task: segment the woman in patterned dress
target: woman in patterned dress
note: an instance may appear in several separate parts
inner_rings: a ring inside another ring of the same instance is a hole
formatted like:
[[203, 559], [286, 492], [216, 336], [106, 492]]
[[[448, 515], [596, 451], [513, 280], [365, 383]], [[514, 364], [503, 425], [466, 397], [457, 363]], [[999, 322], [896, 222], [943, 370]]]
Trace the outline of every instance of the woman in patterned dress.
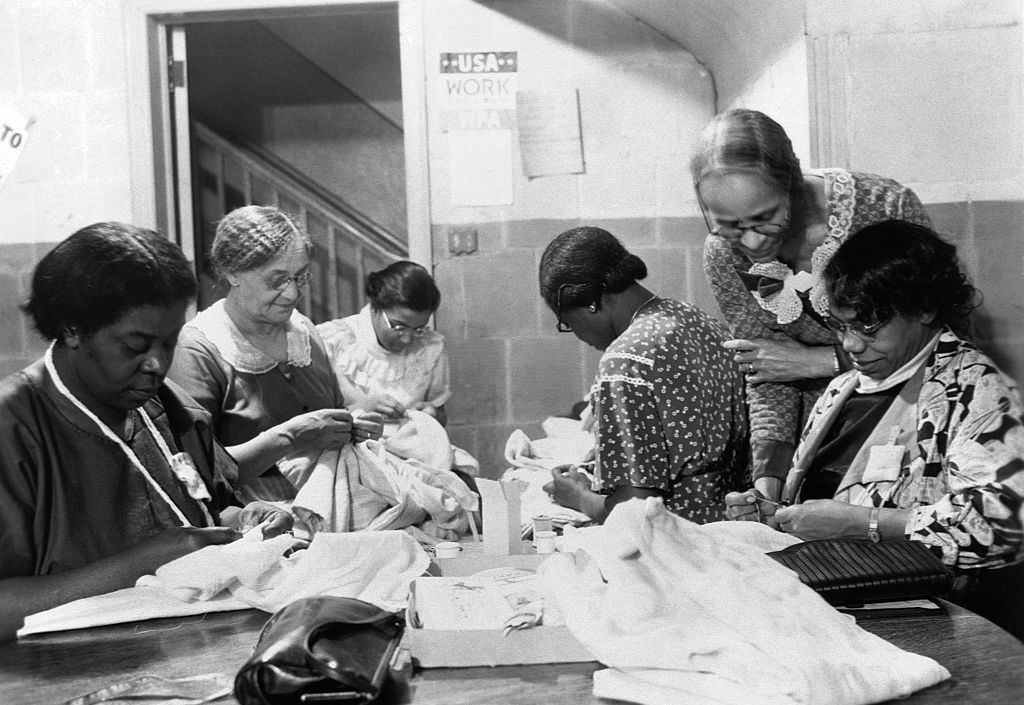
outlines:
[[895, 218], [931, 225], [919, 200], [911, 190], [889, 178], [837, 168], [803, 171], [783, 127], [761, 112], [736, 108], [716, 116], [703, 130], [690, 167], [695, 191], [709, 230], [704, 252], [705, 274], [733, 335], [726, 345], [747, 374], [747, 396], [750, 418], [752, 472], [756, 486], [771, 498], [777, 498], [790, 465], [798, 433], [809, 410], [830, 379], [849, 365], [823, 319], [829, 313], [820, 274], [840, 244], [852, 233], [868, 225]]
[[553, 480], [545, 488], [557, 502], [602, 522], [616, 504], [631, 498], [662, 497], [668, 509], [699, 523], [722, 519], [723, 509], [715, 501], [747, 480], [747, 431], [742, 376], [722, 343], [726, 337], [725, 327], [692, 305], [657, 297], [637, 282], [647, 277], [646, 265], [606, 230], [584, 226], [562, 233], [545, 249], [540, 266], [540, 293], [558, 319], [558, 331], [570, 333], [603, 353], [590, 395], [597, 438], [593, 481], [570, 465], [552, 470]]
[[[1013, 575], [1021, 585], [1019, 569], [988, 570], [1017, 562], [1022, 556], [1022, 500], [1024, 496], [1024, 427], [1021, 403], [1014, 383], [982, 352], [953, 332], [974, 306], [975, 291], [961, 272], [954, 247], [923, 226], [892, 220], [871, 226], [850, 237], [837, 251], [823, 272], [831, 304], [827, 320], [855, 368], [833, 379], [815, 405], [800, 441], [781, 499], [792, 506], [777, 509], [756, 489], [726, 497], [730, 518], [759, 519], [806, 540], [824, 538], [914, 539], [931, 547], [950, 564], [997, 588]], [[1020, 626], [1019, 593], [1012, 606]]]

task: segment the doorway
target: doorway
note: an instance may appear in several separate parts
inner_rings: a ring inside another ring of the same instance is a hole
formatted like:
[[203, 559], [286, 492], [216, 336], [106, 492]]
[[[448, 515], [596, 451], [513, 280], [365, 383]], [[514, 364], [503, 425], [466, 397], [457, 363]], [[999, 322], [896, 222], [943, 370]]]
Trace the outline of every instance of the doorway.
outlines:
[[[426, 181], [426, 149], [420, 42], [422, 6], [420, 0], [374, 3], [354, 1], [314, 5], [303, 0], [282, 0], [275, 6], [252, 0], [248, 9], [233, 1], [129, 0], [129, 45], [146, 39], [149, 102], [133, 101], [131, 109], [149, 120], [132, 120], [132, 129], [153, 145], [149, 178], [133, 167], [134, 183], [153, 183], [152, 200], [147, 203], [145, 188], [135, 201], [136, 211], [148, 211], [159, 228], [173, 235], [194, 258], [203, 284], [201, 307], [216, 296], [204, 257], [212, 236], [212, 226], [222, 213], [247, 202], [275, 204], [302, 216], [324, 256], [314, 257], [317, 267], [336, 259], [340, 266], [320, 272], [321, 291], [312, 290], [305, 307], [318, 318], [351, 313], [360, 303], [362, 277], [367, 269], [402, 256], [429, 265], [429, 223]], [[287, 174], [272, 187], [246, 165], [252, 156], [266, 157]], [[344, 204], [353, 222], [333, 225], [322, 213], [337, 203]], [[214, 140], [241, 147], [247, 159], [227, 158], [209, 147]], [[312, 185], [313, 198], [296, 202], [295, 185]], [[377, 244], [359, 244], [359, 230], [382, 234]], [[141, 77], [139, 62], [132, 62], [129, 87]]]

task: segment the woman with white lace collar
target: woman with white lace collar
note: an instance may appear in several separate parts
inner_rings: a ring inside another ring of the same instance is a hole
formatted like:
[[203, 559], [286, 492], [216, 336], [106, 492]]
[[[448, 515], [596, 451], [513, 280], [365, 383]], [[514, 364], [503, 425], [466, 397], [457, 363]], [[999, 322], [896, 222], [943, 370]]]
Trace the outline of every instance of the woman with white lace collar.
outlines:
[[226, 297], [200, 313], [183, 328], [169, 376], [179, 384], [211, 414], [218, 439], [226, 445], [242, 470], [253, 471], [260, 476], [235, 490], [240, 499], [292, 500], [297, 489], [276, 469], [275, 463], [287, 456], [313, 452], [381, 434], [380, 415], [368, 414], [354, 421], [331, 370], [323, 344], [310, 320], [296, 310], [303, 289], [309, 281], [310, 238], [293, 217], [277, 208], [252, 205], [234, 210], [219, 221], [210, 257], [219, 280], [228, 286]]
[[916, 194], [892, 179], [838, 168], [803, 171], [783, 128], [768, 116], [754, 110], [734, 109], [719, 114], [704, 128], [690, 166], [696, 194], [709, 230], [704, 253], [704, 271], [734, 338], [726, 343], [746, 375], [754, 484], [772, 498], [778, 498], [803, 419], [830, 378], [849, 365], [824, 322], [828, 309], [820, 274], [840, 244], [850, 235], [866, 225], [894, 218], [930, 225]]
[[84, 227], [52, 249], [37, 265], [25, 311], [50, 345], [42, 359], [0, 381], [0, 641], [12, 635], [24, 616], [70, 601], [128, 587], [163, 564], [205, 546], [233, 541], [249, 526], [262, 524], [265, 537], [291, 529], [291, 515], [263, 502], [239, 511], [230, 507], [232, 487], [239, 479], [235, 464], [211, 434], [208, 414], [165, 378], [186, 311], [198, 285], [180, 248], [155, 232], [112, 221]]
[[[982, 351], [953, 332], [974, 307], [975, 291], [961, 272], [955, 249], [924, 226], [891, 220], [865, 228], [843, 243], [823, 272], [831, 304], [828, 322], [855, 367], [832, 381], [811, 412], [783, 491], [781, 509], [755, 489], [725, 497], [730, 518], [759, 519], [806, 540], [826, 538], [913, 539], [932, 547], [950, 565], [998, 585], [1015, 574], [1008, 570], [984, 571], [1017, 562], [1022, 556], [1022, 501], [1024, 497], [1024, 420], [1016, 386]], [[1015, 604], [1018, 634], [1024, 635], [1017, 596]]]

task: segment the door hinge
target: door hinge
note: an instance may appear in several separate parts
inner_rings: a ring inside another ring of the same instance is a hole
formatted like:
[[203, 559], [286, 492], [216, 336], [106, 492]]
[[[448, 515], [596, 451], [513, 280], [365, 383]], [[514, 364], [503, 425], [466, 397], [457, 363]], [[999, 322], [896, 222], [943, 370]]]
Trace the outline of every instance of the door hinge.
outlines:
[[168, 83], [169, 89], [172, 93], [176, 88], [184, 88], [186, 84], [186, 79], [185, 62], [168, 59]]

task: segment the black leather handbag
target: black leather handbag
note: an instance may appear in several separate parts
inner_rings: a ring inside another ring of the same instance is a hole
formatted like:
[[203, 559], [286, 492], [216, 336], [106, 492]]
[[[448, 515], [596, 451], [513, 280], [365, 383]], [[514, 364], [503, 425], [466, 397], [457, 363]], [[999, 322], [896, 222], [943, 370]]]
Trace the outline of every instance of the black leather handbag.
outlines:
[[252, 656], [236, 675], [234, 686], [235, 697], [243, 705], [289, 705], [301, 703], [369, 703], [378, 696], [389, 672], [389, 666], [403, 634], [404, 620], [400, 614], [389, 612], [361, 600], [341, 597], [318, 597], [299, 599], [275, 613], [263, 628]]
[[796, 544], [767, 555], [796, 572], [802, 582], [813, 589], [833, 606], [856, 606], [870, 603], [925, 598], [943, 595], [951, 589], [954, 575], [923, 543], [910, 540], [873, 542], [860, 539], [821, 539]]

